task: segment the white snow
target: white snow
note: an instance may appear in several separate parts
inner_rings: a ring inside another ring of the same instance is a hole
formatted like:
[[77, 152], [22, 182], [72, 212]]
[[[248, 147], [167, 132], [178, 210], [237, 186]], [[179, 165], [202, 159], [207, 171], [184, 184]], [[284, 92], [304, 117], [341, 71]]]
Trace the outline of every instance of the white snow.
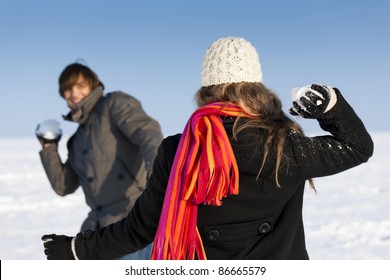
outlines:
[[306, 92], [311, 91], [311, 85], [307, 85], [307, 86], [293, 88], [291, 91], [291, 95], [292, 101], [299, 102], [299, 99], [304, 96]]
[[[317, 195], [307, 186], [304, 205], [304, 219], [308, 251], [311, 259], [386, 260], [390, 260], [390, 178], [389, 174], [390, 158], [390, 132], [372, 133], [375, 144], [375, 153], [368, 163], [331, 177], [316, 179]], [[0, 224], [1, 233], [0, 244], [0, 260], [45, 260], [41, 238], [42, 234], [53, 233], [71, 235], [77, 233], [88, 211], [81, 189], [72, 195], [60, 197], [52, 191], [40, 162], [38, 153], [40, 146], [36, 138], [1, 138], [0, 143]], [[65, 157], [65, 147], [66, 139], [62, 139], [60, 149], [61, 155]]]
[[50, 119], [44, 121], [39, 124], [36, 131], [37, 135], [38, 135], [46, 139], [53, 140], [62, 135], [62, 131], [60, 127], [60, 123], [56, 120]]

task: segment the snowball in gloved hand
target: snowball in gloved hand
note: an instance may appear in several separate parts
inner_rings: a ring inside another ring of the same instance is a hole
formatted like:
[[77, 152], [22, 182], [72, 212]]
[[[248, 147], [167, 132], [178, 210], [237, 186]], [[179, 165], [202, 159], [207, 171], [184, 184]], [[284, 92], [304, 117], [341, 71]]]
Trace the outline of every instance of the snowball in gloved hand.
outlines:
[[290, 114], [297, 116], [300, 116], [304, 118], [318, 118], [325, 113], [331, 110], [337, 101], [337, 95], [335, 91], [331, 86], [327, 86], [316, 84], [311, 85], [298, 88], [294, 88], [291, 93], [293, 101], [293, 106], [290, 110]]
[[[320, 93], [315, 90], [312, 89], [311, 85], [306, 86], [300, 87], [299, 87], [292, 89], [291, 94], [292, 99], [293, 103], [294, 101], [298, 103], [299, 105], [301, 97], [306, 97], [307, 99], [306, 93], [309, 92], [310, 92], [318, 96], [319, 97], [317, 100], [315, 105], [319, 106], [322, 105], [322, 100], [321, 100], [323, 97]], [[305, 109], [304, 106], [303, 109]]]
[[39, 124], [36, 130], [36, 134], [41, 137], [47, 140], [51, 140], [58, 139], [62, 136], [62, 131], [60, 127], [59, 128], [60, 123], [56, 120], [48, 119]]

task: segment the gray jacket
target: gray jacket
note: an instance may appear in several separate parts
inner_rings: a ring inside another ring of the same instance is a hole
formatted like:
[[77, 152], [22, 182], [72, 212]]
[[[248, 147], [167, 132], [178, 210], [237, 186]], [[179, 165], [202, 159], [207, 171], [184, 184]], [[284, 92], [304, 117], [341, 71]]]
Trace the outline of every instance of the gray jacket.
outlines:
[[80, 107], [76, 114], [65, 117], [80, 124], [76, 132], [69, 140], [67, 144], [68, 150], [68, 159], [63, 164], [55, 145], [42, 149], [40, 155], [43, 166], [53, 189], [59, 195], [64, 196], [74, 192], [80, 185], [83, 189], [87, 204], [92, 208], [83, 224], [81, 230], [96, 229], [120, 220], [126, 216], [145, 187], [148, 173], [151, 169], [158, 148], [163, 138], [159, 124], [144, 112], [139, 101], [133, 97], [121, 92], [114, 92], [103, 96], [102, 88], [97, 88], [80, 103]]

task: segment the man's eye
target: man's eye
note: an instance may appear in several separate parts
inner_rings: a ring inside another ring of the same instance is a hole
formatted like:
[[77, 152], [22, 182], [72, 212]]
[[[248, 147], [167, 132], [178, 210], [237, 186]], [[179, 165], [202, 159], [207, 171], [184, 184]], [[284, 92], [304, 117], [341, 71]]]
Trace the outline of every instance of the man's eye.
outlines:
[[85, 83], [79, 83], [75, 85], [77, 86], [75, 87], [80, 88], [84, 88], [88, 85]]

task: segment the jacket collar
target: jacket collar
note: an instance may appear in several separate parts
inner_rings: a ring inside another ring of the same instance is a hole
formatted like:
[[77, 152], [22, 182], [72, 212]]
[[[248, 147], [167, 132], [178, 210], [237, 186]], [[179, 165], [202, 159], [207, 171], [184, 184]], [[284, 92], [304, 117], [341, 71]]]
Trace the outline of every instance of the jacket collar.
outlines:
[[100, 87], [95, 88], [90, 94], [77, 104], [77, 108], [75, 112], [74, 113], [70, 112], [66, 115], [62, 115], [64, 120], [76, 122], [80, 124], [84, 124], [85, 123], [94, 107], [103, 94], [103, 89]]

